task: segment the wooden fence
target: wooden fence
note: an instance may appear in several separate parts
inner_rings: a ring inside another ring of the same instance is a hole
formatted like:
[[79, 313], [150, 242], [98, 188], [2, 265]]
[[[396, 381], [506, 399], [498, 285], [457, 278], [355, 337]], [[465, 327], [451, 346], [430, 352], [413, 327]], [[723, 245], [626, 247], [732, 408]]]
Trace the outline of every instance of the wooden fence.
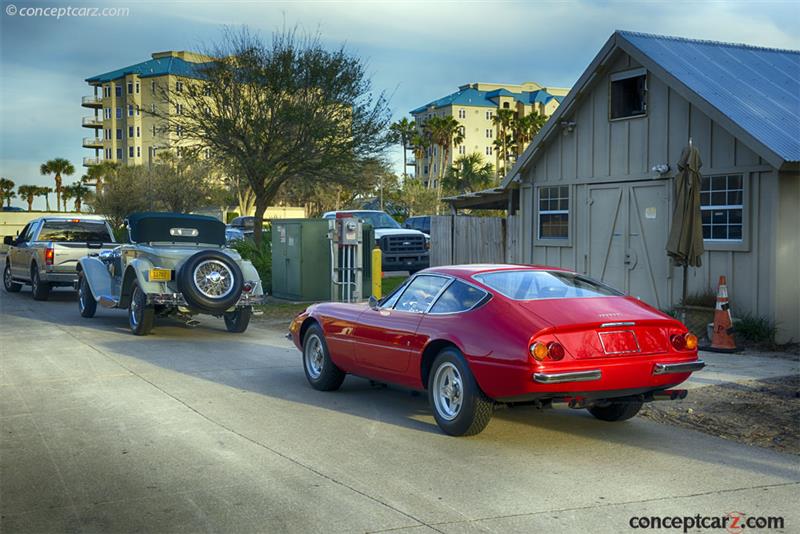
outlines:
[[433, 216], [431, 220], [431, 243], [430, 262], [431, 266], [476, 263], [512, 263], [518, 260], [518, 216], [511, 216], [506, 218], [492, 217], [449, 216]]

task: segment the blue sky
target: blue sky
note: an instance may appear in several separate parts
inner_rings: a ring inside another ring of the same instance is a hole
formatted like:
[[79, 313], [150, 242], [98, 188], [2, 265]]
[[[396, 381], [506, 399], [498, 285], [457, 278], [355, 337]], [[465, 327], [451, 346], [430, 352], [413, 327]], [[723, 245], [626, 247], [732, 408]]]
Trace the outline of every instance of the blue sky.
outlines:
[[[39, 163], [54, 157], [66, 157], [75, 164], [78, 178], [83, 170], [81, 159], [94, 153], [81, 147], [81, 139], [93, 132], [80, 126], [81, 117], [91, 112], [80, 106], [80, 97], [92, 93], [84, 78], [148, 59], [153, 51], [203, 49], [220, 36], [220, 27], [244, 25], [266, 34], [285, 24], [320, 34], [331, 47], [343, 44], [366, 60], [376, 89], [387, 91], [396, 118], [471, 81], [518, 83], [527, 80], [555, 86], [571, 86], [615, 29], [800, 49], [800, 2], [683, 1], [652, 2], [576, 1], [481, 2], [467, 1], [306, 2], [208, 1], [31, 2], [3, 0], [0, 16], [0, 175], [18, 183], [51, 184], [51, 178], [38, 176]], [[21, 17], [18, 10], [27, 7], [128, 7], [129, 15], [124, 17]], [[399, 149], [391, 154], [395, 162], [402, 161]]]

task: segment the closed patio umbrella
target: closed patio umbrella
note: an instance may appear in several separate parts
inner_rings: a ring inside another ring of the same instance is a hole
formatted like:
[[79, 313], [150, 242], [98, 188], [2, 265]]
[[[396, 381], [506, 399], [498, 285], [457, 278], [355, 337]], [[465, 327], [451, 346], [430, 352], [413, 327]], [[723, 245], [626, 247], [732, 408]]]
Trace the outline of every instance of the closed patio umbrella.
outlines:
[[690, 145], [683, 150], [678, 165], [679, 171], [675, 179], [676, 196], [672, 224], [667, 245], [667, 253], [673, 260], [675, 264], [683, 266], [683, 293], [682, 298], [684, 302], [687, 295], [687, 274], [689, 266], [696, 267], [701, 266], [701, 257], [704, 252], [700, 198], [701, 178], [699, 170], [702, 165], [698, 148]]

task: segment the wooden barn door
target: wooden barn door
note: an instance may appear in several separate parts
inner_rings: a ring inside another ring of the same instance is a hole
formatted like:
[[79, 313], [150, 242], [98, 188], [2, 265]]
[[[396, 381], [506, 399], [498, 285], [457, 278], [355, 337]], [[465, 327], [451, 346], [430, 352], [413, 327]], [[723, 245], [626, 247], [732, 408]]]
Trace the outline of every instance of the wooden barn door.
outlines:
[[668, 233], [668, 196], [665, 182], [635, 182], [627, 184], [607, 184], [589, 187], [588, 200], [588, 229], [587, 270], [589, 275], [659, 308], [668, 306], [667, 268], [668, 264], [665, 250]]

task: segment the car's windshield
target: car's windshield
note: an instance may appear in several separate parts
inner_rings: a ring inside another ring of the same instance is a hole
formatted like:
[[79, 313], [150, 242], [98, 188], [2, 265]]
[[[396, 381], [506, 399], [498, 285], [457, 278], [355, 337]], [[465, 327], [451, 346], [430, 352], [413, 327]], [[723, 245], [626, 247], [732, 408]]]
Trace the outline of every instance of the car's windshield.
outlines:
[[608, 296], [618, 296], [623, 294], [616, 290], [588, 278], [568, 272], [535, 270], [515, 270], [486, 273], [475, 275], [475, 279], [511, 299], [518, 300], [552, 299], [557, 298], [578, 298]]
[[365, 222], [370, 224], [374, 229], [397, 228], [401, 228], [400, 224], [398, 223], [386, 213], [380, 212], [370, 212], [354, 212], [353, 215]]
[[69, 220], [71, 221], [46, 221], [38, 237], [38, 241], [77, 242], [111, 242], [113, 241], [104, 222], [98, 221], [95, 222], [91, 221]]

